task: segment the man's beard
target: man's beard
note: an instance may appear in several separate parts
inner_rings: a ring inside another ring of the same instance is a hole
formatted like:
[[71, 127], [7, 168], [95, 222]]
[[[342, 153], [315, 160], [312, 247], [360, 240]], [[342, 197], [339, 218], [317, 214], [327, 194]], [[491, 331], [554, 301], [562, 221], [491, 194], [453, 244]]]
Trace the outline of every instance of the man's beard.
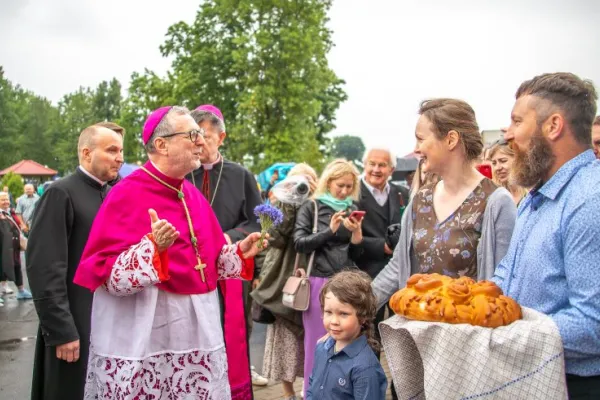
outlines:
[[546, 178], [556, 158], [547, 139], [543, 135], [539, 127], [532, 137], [530, 142], [529, 151], [524, 151], [520, 149], [513, 142], [513, 148], [515, 155], [511, 173], [515, 183], [526, 188], [532, 188]]

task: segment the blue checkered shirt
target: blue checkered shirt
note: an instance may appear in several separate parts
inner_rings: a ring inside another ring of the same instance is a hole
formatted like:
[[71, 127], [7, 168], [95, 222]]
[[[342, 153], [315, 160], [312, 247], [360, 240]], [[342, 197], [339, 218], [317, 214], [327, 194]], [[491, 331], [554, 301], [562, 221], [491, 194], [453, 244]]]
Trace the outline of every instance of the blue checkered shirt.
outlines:
[[533, 308], [550, 316], [558, 326], [564, 346], [567, 373], [583, 376], [600, 375], [600, 161], [596, 161], [592, 150], [588, 150], [567, 162], [540, 188], [531, 192], [519, 206], [517, 220], [508, 252], [497, 268], [493, 280], [501, 287], [505, 294], [514, 298], [523, 306]]

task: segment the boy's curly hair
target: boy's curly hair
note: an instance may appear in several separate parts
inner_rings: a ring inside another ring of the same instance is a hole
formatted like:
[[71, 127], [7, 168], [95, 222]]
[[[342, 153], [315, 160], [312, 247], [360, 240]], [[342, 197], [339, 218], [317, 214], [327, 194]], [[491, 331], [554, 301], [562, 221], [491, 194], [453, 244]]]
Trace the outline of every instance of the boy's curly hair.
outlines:
[[375, 328], [373, 322], [375, 318], [377, 310], [377, 301], [371, 287], [371, 278], [364, 272], [356, 270], [349, 270], [335, 274], [322, 288], [320, 294], [321, 311], [324, 312], [324, 303], [326, 294], [330, 292], [341, 302], [352, 306], [356, 311], [356, 315], [361, 325], [361, 333], [366, 336], [368, 343], [375, 352], [379, 352], [381, 347], [375, 336]]

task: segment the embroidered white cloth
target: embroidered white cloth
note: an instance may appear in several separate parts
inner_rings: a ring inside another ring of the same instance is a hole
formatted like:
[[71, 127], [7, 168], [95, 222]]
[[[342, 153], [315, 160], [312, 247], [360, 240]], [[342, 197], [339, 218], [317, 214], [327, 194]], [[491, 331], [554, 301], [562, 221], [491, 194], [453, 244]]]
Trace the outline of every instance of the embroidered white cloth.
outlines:
[[[227, 361], [220, 318], [220, 307], [216, 291], [195, 295], [180, 295], [160, 290], [153, 284], [158, 282], [158, 275], [152, 264], [154, 246], [146, 237], [138, 244], [133, 246], [117, 259], [110, 278], [107, 283], [95, 292], [92, 314], [91, 343], [84, 400], [99, 399], [124, 400], [150, 399], [161, 400], [226, 400], [231, 398], [227, 369]], [[225, 246], [218, 261], [219, 278], [239, 278], [243, 263], [236, 253], [237, 245]]]
[[463, 324], [456, 325], [443, 323], [414, 321], [396, 315], [379, 324], [382, 341], [396, 390], [400, 399], [425, 399], [430, 400], [445, 399], [499, 399], [557, 400], [567, 399], [562, 341], [557, 327], [548, 316], [527, 308], [523, 308], [523, 319], [508, 326], [493, 329]]

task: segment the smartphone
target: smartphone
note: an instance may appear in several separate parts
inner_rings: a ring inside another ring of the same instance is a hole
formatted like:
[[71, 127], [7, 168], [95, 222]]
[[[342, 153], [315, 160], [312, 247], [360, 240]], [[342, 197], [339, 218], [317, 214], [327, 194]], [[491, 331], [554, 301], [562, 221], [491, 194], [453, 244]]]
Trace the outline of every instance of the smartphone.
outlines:
[[476, 168], [481, 174], [490, 179], [492, 179], [492, 169], [490, 165], [488, 164], [479, 164], [481, 165], [477, 165]]
[[349, 218], [353, 218], [354, 220], [358, 222], [362, 220], [366, 213], [366, 211], [353, 211], [349, 216]]

